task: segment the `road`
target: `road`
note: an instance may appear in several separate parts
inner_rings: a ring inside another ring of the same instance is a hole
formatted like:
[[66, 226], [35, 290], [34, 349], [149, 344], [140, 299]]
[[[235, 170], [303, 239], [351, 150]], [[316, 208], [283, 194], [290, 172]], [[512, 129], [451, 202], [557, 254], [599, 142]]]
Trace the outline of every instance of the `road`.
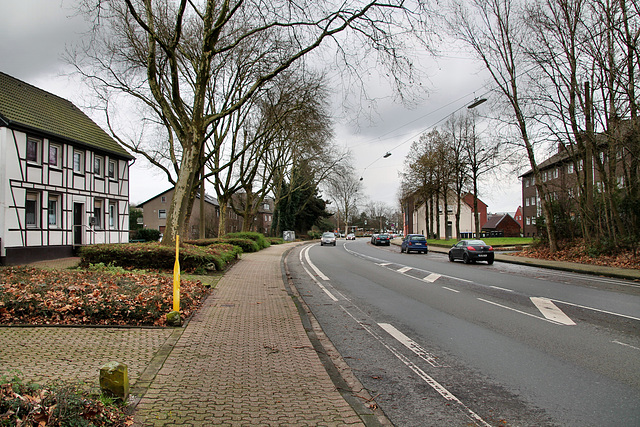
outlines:
[[445, 254], [401, 254], [398, 247], [374, 247], [365, 239], [347, 241], [339, 239], [336, 248], [315, 244], [298, 247], [288, 255], [286, 263], [295, 287], [347, 364], [395, 426], [464, 425], [497, 426], [508, 425], [529, 426], [556, 425], [569, 426], [640, 426], [640, 283], [499, 263], [493, 265], [450, 263]]

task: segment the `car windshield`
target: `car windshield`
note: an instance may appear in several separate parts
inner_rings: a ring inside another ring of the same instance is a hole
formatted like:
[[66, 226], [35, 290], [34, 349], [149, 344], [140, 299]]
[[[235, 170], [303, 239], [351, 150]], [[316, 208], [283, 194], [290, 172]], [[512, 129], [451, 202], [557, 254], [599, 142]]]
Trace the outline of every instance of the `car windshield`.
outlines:
[[426, 241], [426, 238], [423, 236], [411, 236], [410, 239], [412, 241]]
[[484, 241], [480, 240], [470, 240], [469, 242], [468, 240], [468, 245], [477, 246], [486, 246], [486, 244]]
[[333, 237], [335, 237], [334, 233], [329, 232], [325, 232], [323, 235], [324, 238]]

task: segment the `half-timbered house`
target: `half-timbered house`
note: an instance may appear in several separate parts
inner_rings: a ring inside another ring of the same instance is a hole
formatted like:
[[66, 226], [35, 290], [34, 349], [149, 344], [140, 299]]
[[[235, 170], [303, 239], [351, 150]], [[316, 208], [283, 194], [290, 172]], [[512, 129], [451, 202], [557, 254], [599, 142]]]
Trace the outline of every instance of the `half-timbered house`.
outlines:
[[49, 259], [73, 255], [73, 249], [86, 244], [105, 243], [120, 243], [128, 241], [129, 191], [129, 161], [134, 158], [102, 129], [71, 102], [0, 72], [0, 263], [15, 264], [42, 259]]

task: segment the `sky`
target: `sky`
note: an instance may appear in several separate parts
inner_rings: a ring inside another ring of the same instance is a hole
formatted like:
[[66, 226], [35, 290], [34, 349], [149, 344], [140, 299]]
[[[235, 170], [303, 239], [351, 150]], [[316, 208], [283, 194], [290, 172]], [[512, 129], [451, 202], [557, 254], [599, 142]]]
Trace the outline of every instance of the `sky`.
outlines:
[[[434, 59], [425, 55], [420, 57], [427, 72], [424, 85], [428, 92], [422, 100], [410, 108], [388, 99], [379, 100], [374, 115], [354, 117], [344, 113], [339, 105], [333, 106], [336, 112], [335, 131], [335, 144], [342, 149], [349, 150], [353, 156], [354, 172], [362, 178], [363, 191], [370, 200], [385, 203], [393, 208], [397, 208], [400, 183], [399, 173], [403, 171], [406, 156], [412, 144], [423, 132], [431, 130], [456, 111], [463, 110], [477, 96], [486, 92], [487, 79], [481, 68], [470, 58], [461, 57], [457, 54]], [[83, 108], [87, 101], [87, 93], [69, 71], [61, 57], [67, 47], [79, 41], [86, 24], [82, 18], [74, 15], [69, 8], [75, 0], [0, 0], [0, 41], [0, 71], [64, 98]], [[521, 203], [521, 188], [517, 173], [513, 172], [496, 179], [482, 183], [479, 196], [488, 206], [488, 212], [514, 212]], [[130, 169], [130, 203], [138, 204], [171, 187], [163, 173], [156, 171], [139, 158]], [[371, 86], [384, 85], [384, 81], [371, 81]], [[489, 102], [478, 108], [480, 114]], [[84, 109], [85, 113], [92, 117], [91, 111]], [[386, 158], [382, 157], [388, 152], [392, 155]]]

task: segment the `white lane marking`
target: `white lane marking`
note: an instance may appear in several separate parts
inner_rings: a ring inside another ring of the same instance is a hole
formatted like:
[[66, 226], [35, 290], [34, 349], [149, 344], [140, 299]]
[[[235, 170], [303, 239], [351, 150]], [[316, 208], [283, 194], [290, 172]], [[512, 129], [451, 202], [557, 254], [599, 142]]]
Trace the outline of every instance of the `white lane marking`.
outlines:
[[407, 266], [403, 267], [397, 270], [396, 271], [400, 273], [405, 273], [410, 270], [412, 270], [412, 267], [408, 267]]
[[640, 318], [613, 312], [603, 310], [581, 305], [554, 299], [554, 301], [564, 304], [571, 305], [577, 307], [594, 311], [598, 312], [612, 315], [626, 318], [637, 321], [640, 321]]
[[309, 255], [309, 251], [310, 247], [309, 245], [306, 249], [305, 254], [305, 258], [310, 267], [313, 269], [320, 278], [326, 281], [327, 281], [331, 280], [319, 270], [310, 260]]
[[612, 342], [623, 346], [632, 348], [632, 349], [640, 351], [640, 348], [636, 347], [632, 345], [628, 344], [615, 340], [612, 341]]
[[302, 266], [305, 271], [310, 277], [334, 302], [337, 302], [338, 300], [323, 284], [319, 282], [309, 270], [303, 265]]
[[514, 292], [513, 290], [500, 287], [496, 286], [494, 286], [490, 285], [489, 287], [500, 290], [508, 292]]
[[457, 290], [443, 286], [442, 288], [453, 292], [458, 293], [461, 291]]
[[561, 324], [553, 320], [541, 317], [536, 316], [532, 314], [519, 310], [500, 304], [482, 298], [478, 298], [478, 300], [497, 306], [503, 308], [528, 316], [532, 317], [536, 319], [545, 321], [558, 325]]
[[378, 323], [379, 326], [387, 332], [394, 338], [402, 344], [407, 348], [413, 352], [419, 357], [434, 367], [439, 367], [441, 366], [436, 359], [436, 357], [428, 352], [417, 343], [407, 336], [400, 331], [392, 325], [387, 323]]
[[427, 282], [433, 283], [442, 276], [440, 274], [432, 273], [431, 274], [424, 278], [422, 279]]
[[553, 320], [559, 323], [566, 325], [576, 325], [576, 323], [572, 320], [553, 303], [550, 299], [538, 297], [530, 297], [530, 299], [533, 303], [547, 319]]
[[380, 263], [377, 265], [382, 266], [384, 266], [382, 267], [390, 265], [391, 263], [386, 262], [384, 263]]
[[377, 340], [398, 359], [428, 384], [443, 397], [447, 400], [455, 403], [464, 410], [466, 416], [475, 422], [486, 427], [491, 427], [483, 419], [464, 404], [454, 395], [401, 353], [394, 347], [385, 342], [383, 338], [368, 325], [360, 321], [344, 307], [340, 307], [361, 326], [365, 330]]

